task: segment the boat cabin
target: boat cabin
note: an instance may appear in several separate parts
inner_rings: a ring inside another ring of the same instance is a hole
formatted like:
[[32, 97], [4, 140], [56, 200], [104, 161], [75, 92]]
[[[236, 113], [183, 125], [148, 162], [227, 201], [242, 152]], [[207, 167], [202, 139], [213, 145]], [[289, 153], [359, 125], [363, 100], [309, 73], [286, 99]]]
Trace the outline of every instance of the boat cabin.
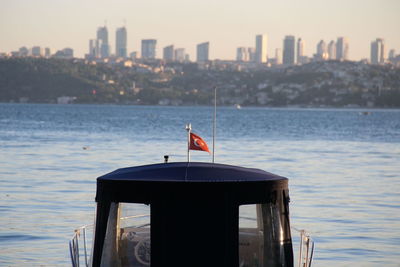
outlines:
[[233, 267], [258, 266], [293, 266], [293, 253], [289, 219], [289, 208], [288, 179], [261, 170], [221, 164], [190, 162], [179, 162], [149, 165], [119, 169], [98, 178], [96, 197], [97, 206], [95, 232], [92, 259], [92, 266], [219, 266]]

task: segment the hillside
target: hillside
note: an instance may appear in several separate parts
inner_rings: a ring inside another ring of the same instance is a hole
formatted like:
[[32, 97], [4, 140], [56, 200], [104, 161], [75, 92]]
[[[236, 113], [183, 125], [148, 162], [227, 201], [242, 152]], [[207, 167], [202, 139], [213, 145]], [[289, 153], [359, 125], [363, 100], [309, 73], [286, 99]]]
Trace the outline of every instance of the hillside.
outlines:
[[218, 103], [224, 105], [236, 104], [262, 106], [308, 106], [319, 107], [323, 106], [342, 107], [400, 107], [400, 69], [387, 66], [375, 66], [352, 62], [327, 61], [310, 63], [305, 65], [282, 68], [247, 71], [237, 71], [227, 66], [222, 67], [213, 64], [206, 70], [199, 70], [196, 64], [155, 64], [151, 65], [135, 64], [127, 66], [122, 63], [96, 63], [76, 60], [21, 58], [0, 59], [0, 102], [9, 102], [56, 103], [62, 97], [68, 97], [76, 103], [111, 103], [134, 104], [191, 105], [208, 105], [212, 103], [214, 86], [218, 87]]

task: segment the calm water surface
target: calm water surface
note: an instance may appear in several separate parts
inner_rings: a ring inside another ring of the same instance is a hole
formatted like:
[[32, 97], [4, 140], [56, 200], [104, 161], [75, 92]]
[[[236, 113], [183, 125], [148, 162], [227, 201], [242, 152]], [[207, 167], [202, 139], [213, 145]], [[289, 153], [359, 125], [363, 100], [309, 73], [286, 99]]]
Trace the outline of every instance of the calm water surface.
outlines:
[[[291, 201], [291, 226], [308, 229], [316, 241], [314, 266], [400, 266], [400, 110], [374, 110], [368, 115], [362, 115], [359, 110], [333, 110], [244, 108], [240, 110], [231, 108], [219, 108], [218, 119], [216, 162], [260, 168], [289, 178]], [[68, 241], [77, 226], [93, 223], [95, 187], [96, 177], [121, 167], [161, 162], [165, 154], [170, 155], [170, 161], [186, 161], [186, 133], [183, 126], [190, 121], [194, 131], [203, 137], [211, 145], [211, 129], [212, 107], [165, 107], [68, 105], [0, 104], [0, 266], [70, 266]], [[192, 161], [211, 161], [207, 153], [193, 151]]]

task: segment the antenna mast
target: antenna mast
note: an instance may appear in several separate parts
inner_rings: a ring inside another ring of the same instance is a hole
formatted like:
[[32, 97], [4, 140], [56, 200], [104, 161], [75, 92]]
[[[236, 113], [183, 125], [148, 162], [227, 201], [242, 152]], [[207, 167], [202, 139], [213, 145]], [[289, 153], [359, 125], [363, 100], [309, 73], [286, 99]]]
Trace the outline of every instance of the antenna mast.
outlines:
[[214, 110], [213, 127], [213, 148], [212, 159], [212, 163], [215, 163], [215, 146], [216, 128], [216, 120], [217, 102], [217, 87], [214, 87]]

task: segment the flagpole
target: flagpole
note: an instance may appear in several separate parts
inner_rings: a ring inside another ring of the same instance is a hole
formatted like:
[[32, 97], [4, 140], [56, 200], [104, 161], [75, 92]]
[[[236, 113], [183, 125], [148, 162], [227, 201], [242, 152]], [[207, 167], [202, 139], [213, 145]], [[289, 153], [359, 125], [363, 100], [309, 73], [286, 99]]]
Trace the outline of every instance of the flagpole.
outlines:
[[212, 163], [216, 162], [215, 161], [215, 145], [216, 127], [216, 120], [217, 102], [217, 87], [214, 87], [214, 110], [213, 127], [213, 148], [212, 159]]
[[190, 162], [190, 139], [191, 127], [191, 123], [190, 123], [186, 125], [186, 129], [188, 133], [187, 142], [187, 161]]

